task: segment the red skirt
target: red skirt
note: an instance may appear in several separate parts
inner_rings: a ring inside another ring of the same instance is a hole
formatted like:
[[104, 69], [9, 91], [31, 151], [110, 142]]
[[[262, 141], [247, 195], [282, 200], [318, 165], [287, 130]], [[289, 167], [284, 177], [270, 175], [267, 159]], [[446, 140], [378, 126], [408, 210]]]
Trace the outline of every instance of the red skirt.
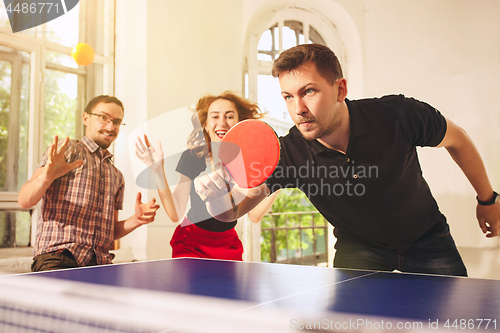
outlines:
[[223, 232], [213, 232], [205, 230], [193, 224], [187, 218], [176, 228], [170, 243], [172, 250], [172, 258], [183, 257], [191, 257], [216, 259], [235, 260], [242, 261], [243, 247], [241, 242], [234, 228]]

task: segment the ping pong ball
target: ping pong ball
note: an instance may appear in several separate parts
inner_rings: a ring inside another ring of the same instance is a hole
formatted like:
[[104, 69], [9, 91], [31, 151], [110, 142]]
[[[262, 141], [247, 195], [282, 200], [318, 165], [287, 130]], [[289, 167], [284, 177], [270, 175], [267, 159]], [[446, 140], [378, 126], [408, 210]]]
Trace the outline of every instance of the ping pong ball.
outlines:
[[95, 55], [94, 49], [89, 44], [83, 43], [78, 43], [73, 49], [71, 53], [71, 55], [75, 60], [78, 65], [85, 66], [89, 65], [93, 62]]

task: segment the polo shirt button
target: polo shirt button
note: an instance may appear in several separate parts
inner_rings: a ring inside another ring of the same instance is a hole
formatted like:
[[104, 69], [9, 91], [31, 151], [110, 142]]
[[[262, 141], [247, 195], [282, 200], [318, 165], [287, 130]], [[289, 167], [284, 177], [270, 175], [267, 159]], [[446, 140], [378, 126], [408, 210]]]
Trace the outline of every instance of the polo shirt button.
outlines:
[[347, 162], [350, 162], [350, 158], [347, 158]]
[[353, 178], [357, 179], [359, 177], [357, 176], [359, 175], [355, 174], [354, 173]]

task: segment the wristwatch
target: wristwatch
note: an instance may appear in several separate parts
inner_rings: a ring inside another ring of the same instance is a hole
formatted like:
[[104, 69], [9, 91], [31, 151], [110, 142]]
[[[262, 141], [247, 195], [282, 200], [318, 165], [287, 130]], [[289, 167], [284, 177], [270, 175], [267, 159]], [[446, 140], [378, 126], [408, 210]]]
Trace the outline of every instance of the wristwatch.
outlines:
[[488, 201], [483, 201], [479, 200], [478, 196], [476, 196], [476, 198], [478, 202], [479, 205], [487, 206], [495, 204], [496, 201], [498, 196], [498, 193], [494, 191], [492, 199]]

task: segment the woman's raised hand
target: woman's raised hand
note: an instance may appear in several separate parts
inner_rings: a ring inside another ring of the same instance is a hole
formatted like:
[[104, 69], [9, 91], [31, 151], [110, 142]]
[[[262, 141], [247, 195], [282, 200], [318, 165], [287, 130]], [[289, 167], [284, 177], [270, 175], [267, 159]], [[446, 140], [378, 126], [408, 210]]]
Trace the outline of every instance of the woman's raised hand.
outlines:
[[136, 141], [136, 156], [147, 166], [156, 172], [160, 171], [163, 164], [164, 156], [160, 140], [157, 143], [157, 147], [156, 149], [152, 147], [148, 139], [147, 135], [144, 135], [144, 141], [139, 136]]

